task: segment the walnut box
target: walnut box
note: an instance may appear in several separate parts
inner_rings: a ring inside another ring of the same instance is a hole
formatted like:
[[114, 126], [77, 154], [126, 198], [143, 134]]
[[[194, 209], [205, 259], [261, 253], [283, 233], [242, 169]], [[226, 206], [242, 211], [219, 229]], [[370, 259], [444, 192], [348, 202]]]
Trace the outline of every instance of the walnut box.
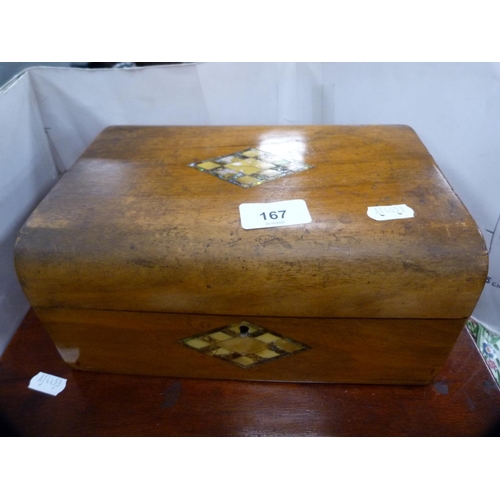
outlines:
[[[443, 364], [480, 295], [487, 272], [487, 251], [477, 226], [413, 130], [406, 126], [307, 126], [187, 127], [109, 127], [102, 132], [35, 210], [22, 229], [16, 245], [16, 267], [22, 287], [64, 360], [75, 368], [92, 371], [186, 377], [271, 381], [407, 384], [428, 384]], [[240, 204], [272, 203], [303, 199], [311, 221], [285, 225], [289, 213], [270, 205], [254, 216], [268, 226], [243, 230]], [[369, 206], [380, 216], [378, 221], [368, 215]]]

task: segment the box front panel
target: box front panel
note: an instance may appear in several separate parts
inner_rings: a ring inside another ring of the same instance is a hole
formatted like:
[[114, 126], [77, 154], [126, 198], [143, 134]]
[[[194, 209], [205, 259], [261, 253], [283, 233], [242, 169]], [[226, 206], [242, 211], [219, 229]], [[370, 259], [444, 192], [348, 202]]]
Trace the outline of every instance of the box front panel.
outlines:
[[[463, 320], [408, 320], [241, 317], [231, 316], [168, 314], [37, 308], [37, 312], [56, 345], [62, 357], [76, 369], [106, 372], [157, 375], [177, 377], [273, 381], [402, 384], [424, 384], [432, 380], [450, 352], [463, 326]], [[226, 328], [242, 322], [249, 326], [247, 330], [235, 334]], [[256, 333], [252, 324], [263, 329]]]

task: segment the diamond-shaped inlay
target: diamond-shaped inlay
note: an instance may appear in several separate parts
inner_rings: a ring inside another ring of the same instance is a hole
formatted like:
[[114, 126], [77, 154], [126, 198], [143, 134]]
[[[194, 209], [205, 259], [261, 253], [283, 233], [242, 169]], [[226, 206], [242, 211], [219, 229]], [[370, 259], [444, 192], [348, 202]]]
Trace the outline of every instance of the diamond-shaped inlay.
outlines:
[[253, 367], [262, 363], [276, 360], [311, 348], [306, 345], [259, 326], [246, 321], [242, 321], [213, 330], [180, 340], [179, 342], [192, 349], [206, 355], [228, 361], [243, 368]]
[[313, 166], [298, 162], [284, 159], [277, 156], [254, 148], [251, 148], [246, 150], [215, 158], [208, 159], [189, 164], [189, 166], [217, 177], [228, 182], [244, 187], [250, 187], [291, 174], [312, 168]]

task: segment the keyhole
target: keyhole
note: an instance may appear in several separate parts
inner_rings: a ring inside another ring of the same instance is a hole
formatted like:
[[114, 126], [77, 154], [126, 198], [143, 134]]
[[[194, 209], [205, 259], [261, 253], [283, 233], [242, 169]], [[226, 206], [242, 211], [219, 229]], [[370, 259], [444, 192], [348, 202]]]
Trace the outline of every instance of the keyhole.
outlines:
[[243, 337], [247, 336], [247, 335], [249, 331], [249, 327], [243, 325], [239, 327], [240, 332], [240, 336]]

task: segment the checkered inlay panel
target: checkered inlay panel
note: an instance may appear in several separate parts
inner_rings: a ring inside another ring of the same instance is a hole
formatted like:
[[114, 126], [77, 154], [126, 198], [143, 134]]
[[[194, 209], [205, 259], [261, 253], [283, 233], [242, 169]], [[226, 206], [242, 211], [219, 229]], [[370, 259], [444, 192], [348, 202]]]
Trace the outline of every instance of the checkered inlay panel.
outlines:
[[203, 354], [230, 362], [242, 368], [250, 368], [266, 362], [275, 360], [310, 349], [310, 347], [292, 339], [283, 336], [270, 330], [248, 322], [242, 321], [178, 341], [187, 347]]
[[189, 166], [229, 182], [245, 188], [255, 186], [271, 180], [286, 176], [291, 174], [312, 168], [312, 166], [302, 163], [283, 159], [277, 156], [254, 148], [251, 148], [246, 150], [219, 157], [192, 163]]

